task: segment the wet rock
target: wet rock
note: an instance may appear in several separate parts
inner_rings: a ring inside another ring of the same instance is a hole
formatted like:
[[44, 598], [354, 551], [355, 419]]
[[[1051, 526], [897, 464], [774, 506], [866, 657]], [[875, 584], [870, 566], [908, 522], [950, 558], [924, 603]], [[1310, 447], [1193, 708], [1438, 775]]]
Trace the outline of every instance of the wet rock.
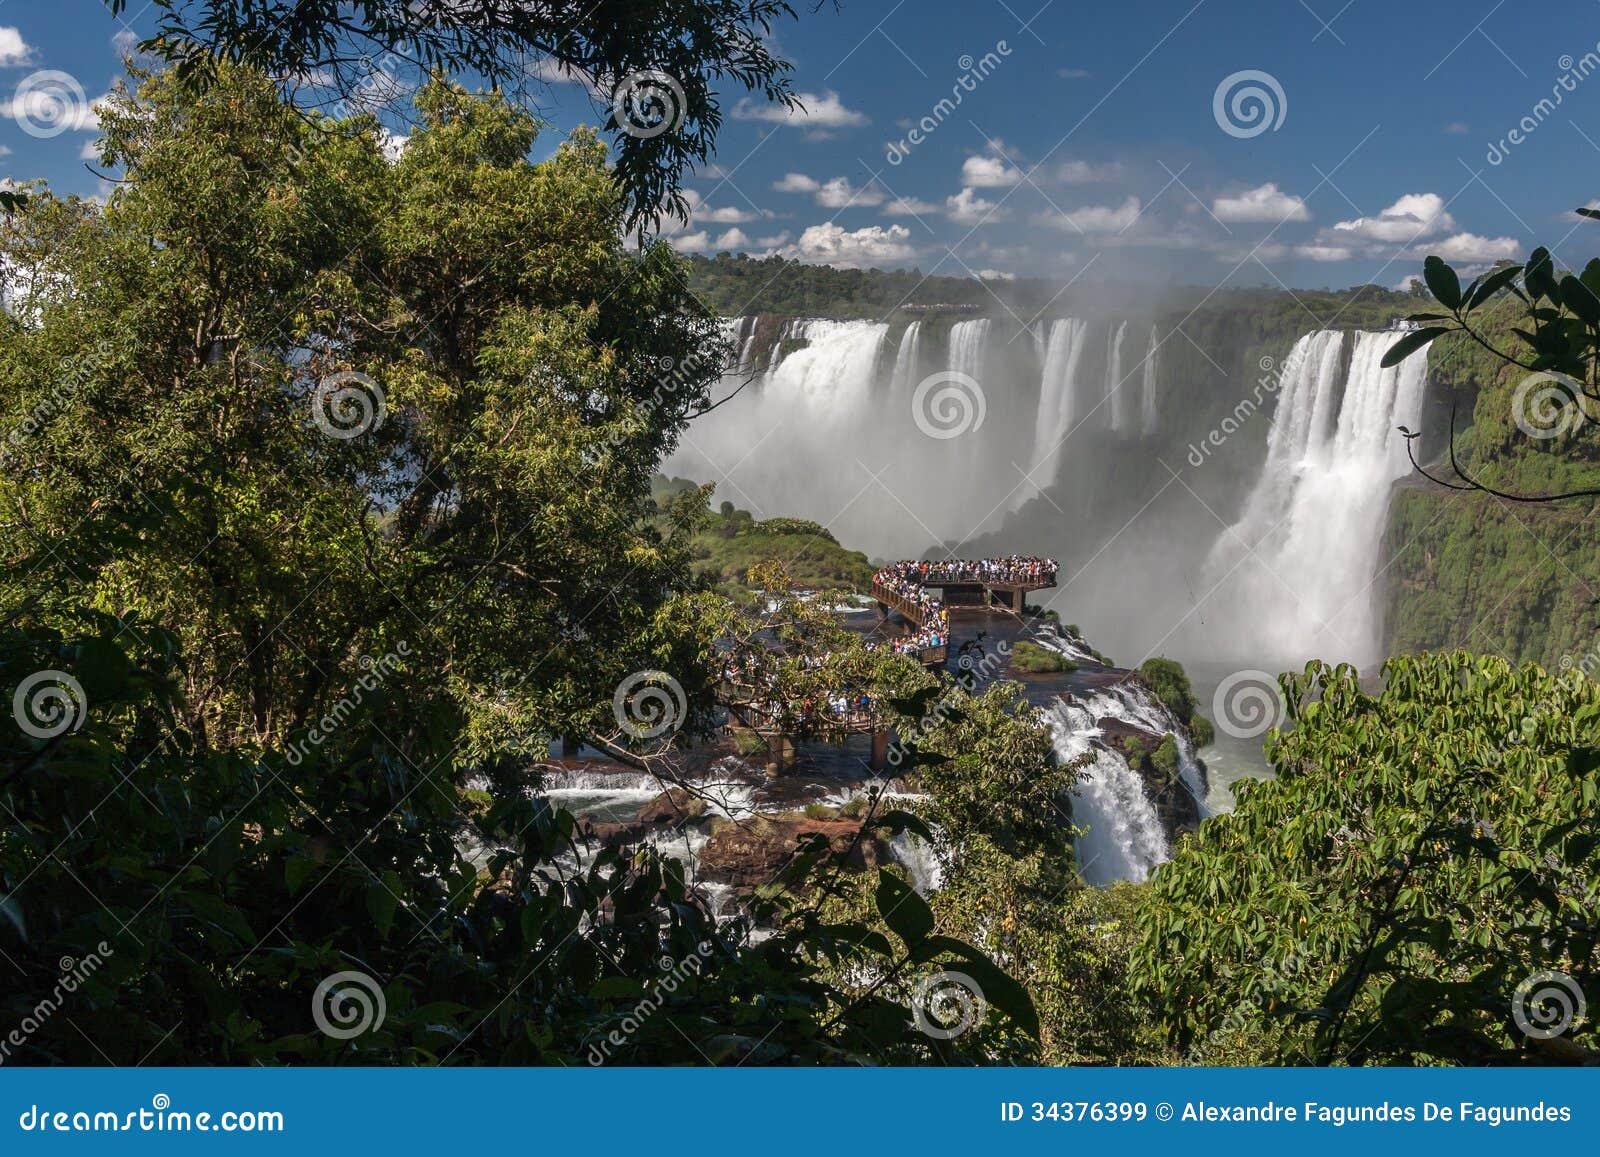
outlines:
[[842, 855], [856, 843], [844, 865], [853, 870], [867, 870], [889, 861], [887, 852], [874, 837], [855, 842], [861, 825], [856, 821], [759, 816], [748, 820], [718, 822], [700, 853], [698, 869], [702, 878], [728, 884], [744, 893], [772, 879], [792, 858], [801, 840], [814, 834], [824, 838], [835, 855]]

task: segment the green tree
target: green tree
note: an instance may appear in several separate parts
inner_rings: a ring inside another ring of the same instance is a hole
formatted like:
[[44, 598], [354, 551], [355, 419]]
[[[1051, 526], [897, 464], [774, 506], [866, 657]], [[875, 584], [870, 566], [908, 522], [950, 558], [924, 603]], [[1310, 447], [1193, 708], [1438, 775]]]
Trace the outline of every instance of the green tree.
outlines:
[[[791, 66], [772, 52], [773, 26], [796, 15], [787, 0], [564, 0], [536, 4], [478, 0], [362, 0], [353, 4], [322, 0], [155, 0], [158, 32], [139, 47], [175, 65], [182, 78], [208, 85], [222, 75], [219, 63], [241, 64], [291, 84], [318, 72], [345, 96], [389, 85], [382, 64], [476, 76], [509, 93], [523, 93], [542, 68], [590, 84], [611, 107], [606, 124], [617, 150], [616, 173], [625, 191], [628, 223], [657, 221], [663, 206], [682, 217], [688, 209], [678, 185], [689, 166], [709, 160], [722, 119], [717, 87], [728, 83], [786, 106], [795, 103], [788, 76]], [[105, 0], [114, 15], [127, 10], [127, 0]]]
[[[1242, 786], [1236, 811], [1209, 819], [1157, 875], [1145, 909], [1134, 976], [1179, 1047], [1209, 1053], [1211, 1046], [1244, 1034], [1272, 1061], [1295, 1063], [1505, 1063], [1595, 1056], [1595, 1026], [1570, 1017], [1581, 991], [1595, 989], [1600, 894], [1600, 688], [1577, 670], [1554, 676], [1534, 666], [1459, 653], [1389, 660], [1381, 693], [1364, 691], [1353, 668], [1310, 664], [1304, 674], [1281, 677], [1293, 729], [1274, 732], [1267, 747], [1277, 778]], [[1549, 999], [1565, 992], [1568, 1035], [1547, 1034], [1563, 1010]], [[1558, 973], [1555, 988], [1538, 977]]]
[[[880, 932], [828, 929], [802, 897], [831, 868], [824, 849], [807, 849], [754, 907], [772, 937], [751, 948], [745, 925], [717, 925], [671, 860], [578, 847], [572, 818], [543, 799], [537, 761], [554, 739], [582, 735], [645, 767], [709, 718], [713, 649], [732, 621], [727, 602], [693, 586], [683, 531], [655, 523], [651, 473], [713, 381], [725, 352], [666, 248], [625, 249], [626, 202], [595, 138], [577, 133], [544, 163], [527, 161], [538, 126], [517, 107], [436, 80], [417, 97], [422, 123], [401, 158], [387, 156], [372, 118], [299, 117], [260, 73], [224, 63], [208, 88], [153, 74], [102, 111], [103, 152], [128, 172], [104, 205], [40, 194], [6, 224], [3, 249], [15, 308], [0, 321], [0, 406], [8, 455], [0, 486], [0, 690], [23, 706], [0, 734], [0, 799], [12, 820], [0, 837], [0, 933], [25, 977], [3, 997], [11, 1020], [48, 1002], [60, 957], [102, 961], [66, 1015], [44, 1017], [24, 1046], [34, 1061], [145, 1062], [580, 1063], [623, 1022], [643, 1022], [601, 1060], [818, 1062], [877, 1057], [973, 1059], [917, 1033], [906, 1004], [831, 980], [824, 965], [888, 948]], [[350, 1040], [318, 1030], [312, 1007], [319, 980], [359, 972], [385, 1013]], [[677, 694], [662, 734], [641, 733], [627, 689], [638, 676], [663, 679]], [[880, 922], [929, 963], [971, 949], [932, 944], [890, 904]], [[666, 985], [661, 957], [697, 963]]]

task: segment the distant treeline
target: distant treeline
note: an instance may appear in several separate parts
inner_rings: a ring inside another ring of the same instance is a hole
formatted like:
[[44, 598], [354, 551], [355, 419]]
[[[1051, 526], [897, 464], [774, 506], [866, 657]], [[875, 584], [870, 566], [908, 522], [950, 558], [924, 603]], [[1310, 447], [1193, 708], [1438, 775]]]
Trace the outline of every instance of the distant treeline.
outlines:
[[1316, 317], [1338, 327], [1372, 326], [1413, 311], [1416, 303], [1413, 295], [1371, 284], [1337, 291], [1249, 287], [1218, 290], [1199, 287], [1161, 288], [1100, 284], [1063, 293], [1060, 281], [1045, 279], [1000, 280], [925, 274], [920, 270], [850, 269], [808, 264], [776, 256], [761, 258], [723, 252], [713, 257], [687, 256], [690, 284], [696, 295], [722, 317], [764, 314], [805, 317], [887, 318], [897, 310], [926, 311], [939, 308], [1029, 319], [1079, 313], [1137, 315], [1183, 314], [1198, 307], [1292, 312], [1305, 323], [1302, 329], [1316, 328]]

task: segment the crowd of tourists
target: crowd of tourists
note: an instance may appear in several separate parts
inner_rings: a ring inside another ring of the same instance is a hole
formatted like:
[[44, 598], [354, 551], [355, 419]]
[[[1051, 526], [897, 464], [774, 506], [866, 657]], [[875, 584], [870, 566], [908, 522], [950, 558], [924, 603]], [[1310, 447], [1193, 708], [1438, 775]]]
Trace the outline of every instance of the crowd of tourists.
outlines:
[[932, 584], [959, 582], [1003, 584], [1054, 584], [1059, 565], [1052, 559], [1029, 556], [1014, 555], [996, 558], [935, 560], [903, 560], [881, 568], [874, 576], [875, 581], [908, 598], [913, 598], [916, 588]]
[[898, 653], [917, 653], [949, 644], [948, 612], [929, 588], [930, 584], [965, 582], [1000, 584], [1010, 583], [1054, 585], [1058, 565], [1053, 559], [1015, 555], [1006, 557], [970, 560], [958, 559], [940, 561], [904, 560], [880, 568], [873, 576], [874, 587], [885, 589], [914, 606], [922, 625], [916, 634], [893, 642]]

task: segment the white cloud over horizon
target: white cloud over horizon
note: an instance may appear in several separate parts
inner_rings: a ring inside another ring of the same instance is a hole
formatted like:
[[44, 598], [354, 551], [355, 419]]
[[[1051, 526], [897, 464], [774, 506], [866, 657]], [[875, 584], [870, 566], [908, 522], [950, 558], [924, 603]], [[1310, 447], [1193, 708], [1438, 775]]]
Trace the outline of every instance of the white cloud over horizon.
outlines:
[[1280, 190], [1275, 183], [1270, 182], [1234, 195], [1219, 197], [1213, 202], [1212, 213], [1223, 223], [1259, 223], [1302, 222], [1310, 219], [1310, 214], [1303, 199]]

